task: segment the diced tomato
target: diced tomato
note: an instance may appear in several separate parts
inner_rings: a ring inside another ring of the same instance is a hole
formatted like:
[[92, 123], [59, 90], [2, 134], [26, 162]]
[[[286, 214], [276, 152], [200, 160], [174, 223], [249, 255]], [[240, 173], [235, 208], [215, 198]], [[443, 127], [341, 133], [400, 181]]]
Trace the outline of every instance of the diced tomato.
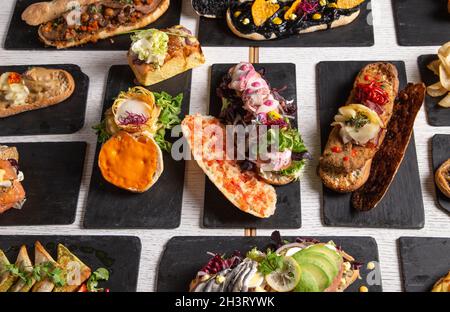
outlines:
[[352, 157], [356, 157], [357, 155], [357, 150], [356, 149], [352, 149], [352, 154], [351, 152]]
[[345, 161], [349, 161], [349, 157], [348, 156], [344, 156], [346, 157], [343, 157], [344, 162]]
[[19, 73], [11, 72], [8, 77], [8, 84], [16, 84], [21, 82], [21, 78], [22, 79], [20, 74]]
[[342, 151], [342, 149], [341, 148], [337, 146], [334, 146], [331, 148], [332, 152], [337, 153], [341, 153]]
[[78, 292], [88, 292], [88, 290], [86, 284], [82, 284], [79, 289]]

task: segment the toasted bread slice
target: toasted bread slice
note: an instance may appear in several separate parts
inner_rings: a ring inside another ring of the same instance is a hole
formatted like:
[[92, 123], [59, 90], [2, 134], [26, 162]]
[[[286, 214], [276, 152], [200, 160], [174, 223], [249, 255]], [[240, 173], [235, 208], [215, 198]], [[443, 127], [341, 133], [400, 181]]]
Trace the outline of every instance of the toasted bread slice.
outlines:
[[297, 178], [298, 177], [292, 176], [282, 175], [275, 172], [264, 171], [260, 171], [258, 174], [264, 181], [272, 185], [275, 185], [280, 186], [288, 184], [296, 180]]
[[66, 274], [66, 278], [67, 282], [65, 286], [59, 287], [55, 287], [54, 292], [74, 292], [88, 279], [91, 274], [91, 269], [85, 264], [66, 247], [62, 244], [58, 244], [58, 256], [57, 261]]
[[414, 122], [424, 100], [426, 89], [425, 84], [409, 84], [406, 89], [400, 92], [399, 99], [394, 108], [393, 115], [388, 125], [386, 138], [373, 159], [369, 178], [362, 188], [358, 189], [352, 196], [352, 204], [354, 208], [361, 211], [365, 211], [373, 209], [382, 200], [393, 180], [401, 164], [412, 135]]
[[33, 67], [22, 75], [26, 87], [30, 90], [30, 94], [24, 104], [18, 105], [0, 105], [0, 118], [11, 116], [24, 112], [43, 108], [61, 103], [72, 95], [75, 89], [75, 82], [71, 74], [64, 70], [58, 69], [50, 69], [39, 67]]
[[38, 32], [40, 38], [46, 45], [55, 47], [58, 49], [68, 48], [85, 44], [91, 42], [96, 42], [99, 40], [108, 38], [142, 28], [152, 23], [161, 17], [166, 12], [170, 5], [170, 0], [161, 0], [154, 10], [146, 14], [135, 22], [119, 26], [115, 28], [102, 27], [97, 31], [92, 32], [80, 38], [74, 40], [56, 41], [47, 38], [45, 34], [45, 24], [40, 26]]
[[20, 249], [18, 257], [16, 262], [20, 271], [24, 273], [29, 275], [30, 280], [27, 282], [22, 279], [18, 279], [14, 285], [9, 289], [9, 292], [29, 292], [35, 283], [36, 282], [31, 276], [33, 269], [33, 265], [27, 251], [27, 247], [23, 244]]
[[12, 159], [18, 162], [19, 160], [19, 155], [18, 151], [16, 147], [2, 146], [0, 146], [0, 160], [8, 160]]
[[[329, 24], [326, 23], [309, 27], [298, 31], [299, 34], [309, 33], [324, 30], [336, 28], [347, 25], [353, 22], [360, 14], [360, 10], [358, 10], [347, 16], [344, 15], [339, 17], [335, 20]], [[239, 31], [235, 25], [231, 16], [231, 11], [229, 8], [226, 15], [227, 24], [231, 31], [236, 35], [242, 38], [257, 41], [271, 40], [279, 38], [282, 32], [276, 33], [272, 33], [270, 37], [268, 38], [261, 34], [256, 32], [246, 34]]]
[[[39, 241], [35, 241], [35, 266], [41, 265], [47, 263], [51, 263], [55, 266], [58, 266], [57, 262], [52, 258], [52, 257], [45, 249]], [[32, 288], [32, 292], [52, 292], [55, 286], [54, 283], [47, 278], [44, 279], [36, 283]]]
[[[51, 21], [57, 18], [67, 12], [73, 5], [73, 0], [54, 0], [52, 1], [40, 2], [32, 4], [25, 9], [21, 16], [22, 20], [26, 22], [29, 26], [37, 26], [43, 23]], [[99, 0], [77, 0], [77, 3], [81, 6], [87, 5], [101, 1]]]
[[[335, 172], [349, 173], [366, 165], [367, 161], [373, 157], [381, 145], [384, 139], [385, 131], [382, 130], [376, 143], [362, 146], [349, 142], [345, 145], [339, 133], [339, 126], [335, 126], [331, 132], [327, 143], [320, 159], [320, 165], [323, 170], [331, 170]], [[367, 65], [361, 70], [355, 80], [354, 87], [347, 101], [346, 105], [356, 103], [356, 88], [359, 83], [368, 84], [367, 77], [375, 77], [379, 76], [389, 97], [389, 101], [383, 106], [383, 111], [379, 116], [386, 127], [391, 117], [395, 100], [398, 94], [399, 83], [398, 76], [398, 72], [394, 64], [378, 62]], [[334, 153], [334, 149], [339, 149], [341, 153]]]
[[331, 170], [325, 170], [319, 167], [318, 172], [323, 184], [328, 188], [340, 193], [345, 193], [352, 192], [358, 189], [364, 185], [367, 181], [369, 177], [372, 160], [368, 160], [366, 164], [360, 169], [357, 169], [349, 173], [335, 172]]
[[182, 123], [182, 132], [187, 141], [195, 159], [200, 167], [219, 190], [223, 193], [226, 198], [240, 210], [260, 218], [267, 218], [275, 213], [277, 197], [274, 187], [264, 182], [253, 172], [242, 172], [236, 161], [226, 159], [225, 129], [218, 119], [211, 116], [203, 116], [198, 114], [186, 116]]
[[135, 75], [138, 82], [144, 86], [149, 86], [157, 83], [199, 66], [205, 63], [205, 59], [199, 42], [188, 44], [186, 42], [185, 33], [181, 36], [175, 34], [184, 30], [183, 26], [178, 25], [162, 31], [167, 31], [169, 35], [168, 53], [162, 66], [157, 66], [137, 61], [135, 54], [130, 50], [128, 54], [128, 62]]

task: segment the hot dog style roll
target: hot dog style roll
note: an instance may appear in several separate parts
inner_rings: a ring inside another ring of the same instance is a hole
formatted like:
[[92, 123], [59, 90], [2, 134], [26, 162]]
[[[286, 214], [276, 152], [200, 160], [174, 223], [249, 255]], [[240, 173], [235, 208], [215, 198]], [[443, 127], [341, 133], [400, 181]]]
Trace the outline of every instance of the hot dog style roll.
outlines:
[[47, 2], [40, 2], [29, 6], [22, 14], [22, 19], [28, 24], [32, 26], [39, 26], [38, 34], [40, 38], [46, 45], [53, 46], [59, 49], [76, 46], [96, 41], [114, 36], [144, 27], [155, 21], [166, 12], [170, 4], [170, 0], [54, 0]]

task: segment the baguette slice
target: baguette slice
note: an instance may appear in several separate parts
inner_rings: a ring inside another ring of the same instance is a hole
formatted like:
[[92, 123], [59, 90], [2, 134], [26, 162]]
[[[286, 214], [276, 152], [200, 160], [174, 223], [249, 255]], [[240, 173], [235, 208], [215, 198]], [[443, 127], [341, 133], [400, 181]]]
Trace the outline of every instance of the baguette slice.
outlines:
[[[360, 9], [347, 16], [343, 15], [329, 24], [326, 23], [309, 27], [298, 31], [298, 34], [301, 34], [336, 28], [347, 25], [355, 21], [360, 14]], [[272, 40], [280, 38], [282, 35], [282, 31], [278, 34], [274, 33], [273, 32], [269, 38], [267, 38], [263, 35], [256, 32], [246, 34], [239, 31], [235, 25], [231, 16], [231, 11], [229, 8], [226, 15], [227, 24], [231, 31], [236, 35], [242, 38], [257, 41]]]
[[170, 5], [170, 0], [161, 0], [161, 2], [155, 10], [145, 15], [145, 16], [134, 23], [126, 25], [123, 25], [113, 29], [103, 28], [99, 29], [99, 31], [94, 32], [78, 40], [64, 41], [53, 41], [46, 38], [43, 31], [44, 25], [39, 26], [38, 34], [40, 38], [46, 45], [56, 47], [57, 49], [61, 49], [68, 48], [85, 44], [91, 42], [96, 42], [99, 40], [108, 38], [133, 31], [146, 26], [152, 23], [161, 17], [168, 9]]
[[[25, 9], [21, 16], [22, 20], [26, 22], [29, 26], [37, 26], [43, 23], [51, 21], [59, 17], [64, 13], [72, 9], [74, 2], [73, 0], [54, 0], [52, 1], [40, 2], [32, 4]], [[75, 0], [81, 6], [88, 5], [102, 0]]]
[[[329, 138], [320, 161], [318, 172], [321, 179], [326, 187], [335, 191], [343, 193], [352, 192], [363, 186], [367, 181], [369, 177], [372, 163], [372, 159], [382, 144], [386, 133], [385, 129], [382, 129], [378, 138], [378, 144], [374, 146], [367, 145], [363, 146], [356, 145], [351, 143], [344, 144], [340, 136], [338, 127], [334, 127], [330, 134]], [[395, 99], [397, 96], [399, 84], [398, 76], [398, 72], [395, 66], [389, 63], [374, 63], [366, 66], [359, 73], [355, 81], [355, 87], [357, 83], [365, 81], [365, 75], [381, 75], [382, 79], [385, 83], [387, 92], [389, 96], [389, 102], [383, 107], [384, 111], [380, 116], [380, 118], [386, 126], [391, 118]], [[355, 101], [355, 89], [354, 87], [347, 102], [349, 104]], [[337, 147], [343, 152], [334, 154], [333, 149]]]
[[401, 164], [412, 135], [414, 122], [424, 100], [426, 89], [425, 84], [409, 84], [406, 89], [400, 92], [399, 99], [394, 108], [394, 112], [387, 129], [387, 136], [383, 144], [373, 159], [371, 170], [367, 183], [361, 188], [352, 194], [352, 204], [355, 209], [362, 211], [367, 211], [373, 209], [382, 200], [393, 180]]
[[22, 76], [24, 83], [30, 91], [30, 94], [24, 104], [20, 105], [0, 105], [0, 118], [12, 116], [24, 112], [43, 108], [58, 104], [69, 98], [73, 93], [75, 89], [75, 82], [71, 74], [65, 70], [57, 69], [50, 69], [39, 67], [33, 67], [24, 73]]
[[187, 141], [195, 159], [200, 167], [208, 177], [230, 202], [234, 204], [240, 210], [260, 218], [267, 218], [274, 214], [275, 211], [277, 198], [275, 190], [272, 186], [264, 182], [253, 172], [242, 172], [236, 161], [226, 159], [225, 140], [225, 129], [218, 119], [211, 116], [203, 116], [198, 114], [187, 116], [182, 123], [182, 132]]

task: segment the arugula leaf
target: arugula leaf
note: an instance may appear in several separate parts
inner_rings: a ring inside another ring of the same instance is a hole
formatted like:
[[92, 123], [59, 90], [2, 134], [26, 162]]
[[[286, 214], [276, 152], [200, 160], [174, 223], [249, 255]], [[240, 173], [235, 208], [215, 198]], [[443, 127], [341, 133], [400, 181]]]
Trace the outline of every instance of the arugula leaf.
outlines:
[[92, 127], [92, 129], [96, 131], [96, 135], [98, 136], [98, 142], [102, 144], [106, 142], [112, 136], [107, 132], [106, 127], [106, 119], [104, 119], [98, 124]]
[[267, 254], [265, 259], [261, 261], [258, 267], [258, 271], [264, 275], [267, 275], [279, 269], [282, 269], [283, 265], [283, 261], [282, 256], [278, 255], [274, 252], [268, 248], [267, 253]]
[[180, 123], [181, 121], [179, 116], [181, 112], [181, 107], [183, 99], [183, 94], [181, 93], [174, 97], [164, 91], [160, 93], [154, 92], [155, 99], [156, 101], [156, 105], [161, 108], [161, 112], [158, 119], [158, 127], [159, 129], [156, 133], [154, 137], [155, 140], [162, 150], [170, 152], [172, 144], [165, 139], [166, 130], [169, 130]]
[[89, 292], [96, 292], [103, 291], [103, 289], [101, 288], [97, 288], [98, 286], [98, 282], [101, 281], [107, 281], [109, 278], [109, 272], [107, 269], [103, 268], [99, 268], [94, 272], [92, 273], [87, 282], [86, 285]]

